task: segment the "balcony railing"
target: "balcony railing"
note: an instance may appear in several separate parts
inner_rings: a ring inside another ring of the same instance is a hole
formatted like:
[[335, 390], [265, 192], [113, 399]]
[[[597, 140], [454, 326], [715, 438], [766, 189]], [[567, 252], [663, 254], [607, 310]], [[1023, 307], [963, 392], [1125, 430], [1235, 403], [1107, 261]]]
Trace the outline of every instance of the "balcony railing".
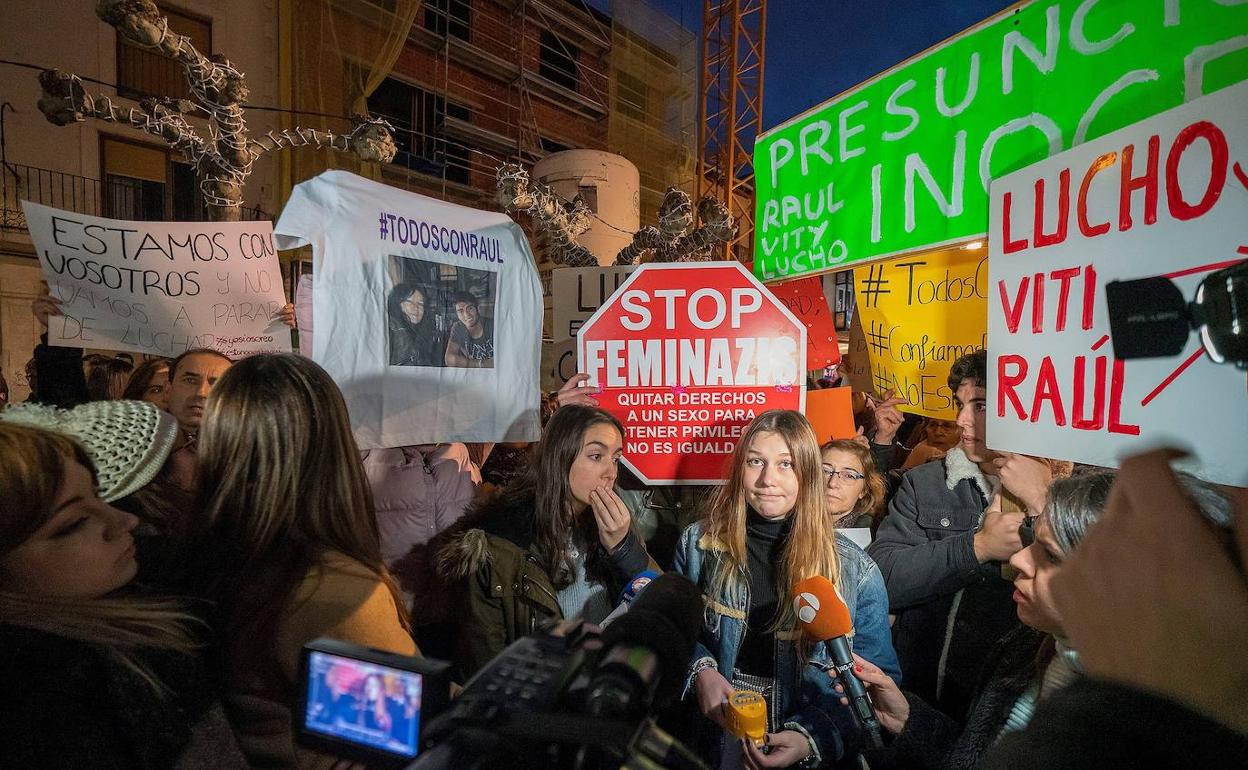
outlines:
[[[135, 200], [136, 192], [132, 185], [116, 183], [106, 185], [99, 180], [52, 170], [7, 163], [0, 167], [0, 230], [26, 230], [26, 222], [21, 204], [24, 200], [74, 212], [96, 216], [123, 215], [128, 218], [143, 219], [141, 202]], [[272, 220], [273, 216], [257, 208], [243, 207], [241, 219], [249, 221]], [[198, 209], [191, 221], [203, 221], [207, 219], [205, 210]], [[108, 209], [104, 208], [106, 199], [111, 203]]]
[[15, 164], [5, 164], [0, 170], [0, 225], [4, 230], [25, 229], [27, 223], [20, 203], [25, 200], [69, 211], [98, 215], [102, 209], [100, 181], [85, 177]]

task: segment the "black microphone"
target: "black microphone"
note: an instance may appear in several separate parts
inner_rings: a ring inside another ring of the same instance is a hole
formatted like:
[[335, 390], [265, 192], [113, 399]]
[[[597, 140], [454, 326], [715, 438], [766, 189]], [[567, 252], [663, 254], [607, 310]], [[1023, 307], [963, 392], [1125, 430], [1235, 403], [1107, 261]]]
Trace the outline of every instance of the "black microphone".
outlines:
[[862, 682], [853, 672], [854, 663], [847, 636], [852, 630], [852, 623], [848, 609], [829, 580], [822, 576], [815, 576], [799, 582], [794, 588], [794, 611], [805, 634], [810, 638], [827, 643], [837, 676], [850, 702], [850, 708], [866, 737], [867, 746], [874, 749], [883, 748], [883, 738], [870, 696]]
[[652, 705], [663, 705], [678, 694], [700, 631], [703, 605], [700, 590], [691, 581], [676, 573], [665, 573], [650, 583], [626, 612], [604, 630], [601, 640], [606, 651], [589, 684], [587, 706], [591, 715], [620, 719], [644, 716]]

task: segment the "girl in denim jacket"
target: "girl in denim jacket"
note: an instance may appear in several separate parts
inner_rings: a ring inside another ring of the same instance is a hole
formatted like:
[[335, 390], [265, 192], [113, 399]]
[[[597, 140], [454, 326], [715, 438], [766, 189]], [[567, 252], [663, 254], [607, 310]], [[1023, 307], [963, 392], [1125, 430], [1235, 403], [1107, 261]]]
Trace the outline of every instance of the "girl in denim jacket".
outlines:
[[857, 756], [858, 732], [848, 708], [842, 704], [824, 665], [831, 659], [826, 644], [801, 638], [790, 599], [795, 583], [819, 574], [832, 581], [849, 608], [854, 623], [853, 650], [895, 677], [900, 675], [888, 625], [888, 601], [880, 571], [861, 549], [835, 532], [825, 499], [820, 451], [814, 431], [804, 416], [794, 411], [772, 410], [759, 415], [748, 427], [733, 456], [727, 483], [717, 488], [700, 520], [686, 529], [678, 546], [674, 567], [701, 587], [705, 599], [704, 623], [685, 692], [694, 692], [701, 713], [723, 727], [727, 700], [735, 689], [760, 691], [768, 703], [768, 730], [765, 749], [734, 740], [706, 721], [701, 726], [703, 749], [717, 757], [721, 767], [830, 767]]

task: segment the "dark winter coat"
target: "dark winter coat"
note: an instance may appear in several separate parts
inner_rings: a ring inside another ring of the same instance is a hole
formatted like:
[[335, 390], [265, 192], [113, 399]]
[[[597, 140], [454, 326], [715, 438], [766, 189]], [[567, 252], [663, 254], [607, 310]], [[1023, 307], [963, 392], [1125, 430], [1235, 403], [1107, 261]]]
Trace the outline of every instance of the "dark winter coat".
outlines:
[[140, 675], [102, 648], [59, 636], [0, 623], [0, 678], [8, 694], [0, 723], [0, 767], [11, 768], [125, 770], [218, 768], [225, 770], [247, 767], [217, 698], [197, 658], [166, 652], [144, 654], [142, 660], [169, 691], [163, 700]]
[[1166, 698], [1129, 687], [1091, 679], [1079, 679], [1040, 702], [1026, 730], [1005, 735], [991, 748], [980, 767], [984, 770], [1064, 770], [1138, 768], [1153, 770], [1175, 770], [1190, 768], [1212, 770], [1248, 768], [1248, 736], [1236, 732]]
[[998, 643], [985, 663], [980, 683], [972, 699], [964, 726], [911, 692], [905, 692], [911, 711], [904, 729], [884, 751], [870, 753], [867, 757], [873, 770], [893, 770], [901, 768], [918, 768], [937, 770], [970, 770], [977, 767], [985, 752], [999, 737], [1015, 704], [1038, 677], [1049, 636], [1021, 624]]
[[[514, 641], [532, 633], [545, 621], [563, 619], [551, 576], [540, 566], [533, 550], [538, 536], [532, 501], [526, 506], [508, 502], [506, 497], [496, 497], [477, 508], [436, 544], [438, 577], [454, 590], [454, 617], [457, 628], [456, 660], [464, 677], [470, 676]], [[656, 569], [639, 537], [631, 531], [610, 554], [599, 546], [585, 563], [590, 578], [606, 584], [611, 595], [618, 595], [630, 578], [647, 569]], [[421, 597], [418, 593], [414, 607], [421, 608]]]
[[985, 511], [991, 490], [984, 476], [959, 448], [953, 448], [941, 462], [929, 462], [907, 472], [867, 552], [879, 566], [889, 594], [891, 613], [895, 615], [894, 644], [907, 680], [907, 688], [959, 719], [963, 716], [984, 660], [996, 642], [1018, 625], [1010, 581], [1003, 579], [1000, 562], [978, 563], [972, 543]]

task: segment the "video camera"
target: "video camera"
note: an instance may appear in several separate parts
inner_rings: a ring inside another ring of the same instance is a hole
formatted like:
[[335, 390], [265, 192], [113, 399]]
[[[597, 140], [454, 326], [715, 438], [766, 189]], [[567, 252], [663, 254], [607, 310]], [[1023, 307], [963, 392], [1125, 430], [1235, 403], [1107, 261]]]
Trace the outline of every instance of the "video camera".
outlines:
[[1243, 260], [1208, 275], [1198, 286], [1191, 302], [1187, 302], [1179, 289], [1168, 277], [1158, 276], [1129, 281], [1115, 281], [1107, 284], [1106, 292], [1111, 334], [1115, 357], [1122, 359], [1179, 356], [1186, 346], [1192, 329], [1197, 331], [1206, 354], [1216, 363], [1231, 363], [1241, 369], [1248, 369], [1248, 260]]
[[[354, 728], [336, 730], [327, 746], [325, 732], [305, 718], [299, 742], [369, 764], [418, 770], [474, 770], [478, 768], [598, 770], [658, 770], [707, 770], [704, 763], [654, 723], [651, 713], [679, 694], [701, 623], [701, 597], [697, 587], [679, 575], [666, 574], [653, 581], [629, 608], [601, 633], [582, 623], [564, 624], [559, 633], [545, 632], [519, 639], [478, 672], [444, 710], [427, 700], [413, 752], [397, 751], [378, 745], [375, 735]], [[441, 689], [446, 665], [425, 661], [425, 693], [435, 680]], [[377, 653], [357, 648], [355, 659], [376, 665]], [[305, 650], [306, 669], [315, 678], [318, 670], [311, 656], [320, 650]], [[313, 716], [312, 693], [318, 688], [306, 685], [305, 712]], [[354, 723], [375, 727], [365, 711]], [[408, 758], [404, 764], [394, 764], [398, 757]]]
[[448, 663], [394, 654], [329, 639], [318, 639], [304, 646], [301, 656], [301, 698], [296, 710], [300, 745], [377, 768], [402, 768], [417, 756], [428, 721], [446, 709], [450, 692], [450, 667]]

